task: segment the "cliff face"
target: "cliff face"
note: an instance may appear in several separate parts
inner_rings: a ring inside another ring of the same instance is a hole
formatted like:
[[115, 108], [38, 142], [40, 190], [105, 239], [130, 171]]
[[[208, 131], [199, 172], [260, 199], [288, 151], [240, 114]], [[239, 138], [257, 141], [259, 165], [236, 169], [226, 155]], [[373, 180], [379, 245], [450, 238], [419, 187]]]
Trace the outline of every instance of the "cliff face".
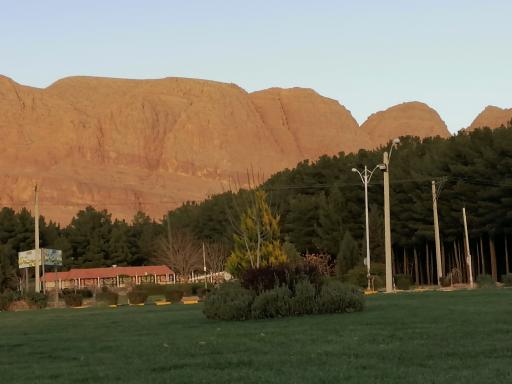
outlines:
[[44, 89], [23, 86], [6, 77], [0, 76], [0, 131], [3, 140], [0, 179], [0, 205], [32, 208], [34, 183], [40, 184], [41, 213], [48, 218], [65, 224], [80, 209], [88, 205], [108, 209], [116, 217], [130, 219], [138, 209], [157, 218], [186, 200], [199, 200], [225, 189], [229, 180], [238, 176], [243, 180], [248, 169], [264, 178], [286, 167], [292, 167], [302, 160], [378, 146], [395, 137], [409, 134], [422, 137], [449, 134], [444, 123], [435, 111], [422, 103], [405, 103], [373, 115], [360, 127], [347, 109], [334, 100], [323, 97], [312, 90], [299, 88], [287, 89], [272, 88], [250, 94], [236, 85], [202, 80], [171, 78], [156, 80], [136, 80], [84, 77], [65, 78]]
[[372, 147], [377, 147], [386, 143], [391, 139], [406, 135], [417, 136], [421, 138], [434, 136], [449, 137], [450, 135], [446, 125], [437, 112], [424, 103], [416, 102], [407, 102], [389, 108], [383, 111], [372, 114], [360, 127], [369, 137]]
[[479, 128], [487, 127], [492, 128], [497, 128], [501, 126], [506, 126], [508, 122], [512, 121], [512, 108], [508, 109], [503, 109], [498, 107], [492, 106], [487, 106], [474, 120], [468, 128], [468, 130], [473, 130]]
[[33, 184], [40, 183], [42, 214], [59, 222], [67, 222], [77, 210], [88, 204], [109, 209], [116, 217], [129, 218], [139, 209], [157, 217], [186, 200], [198, 200], [223, 189], [222, 183], [251, 169], [266, 176], [307, 158], [314, 159], [322, 155], [354, 150], [367, 144], [350, 112], [336, 102], [307, 89], [273, 89], [250, 94], [236, 85], [200, 80], [173, 78], [157, 80], [136, 80], [78, 77], [62, 79], [45, 89], [22, 86], [5, 77], [0, 77], [0, 127], [5, 149], [0, 156], [2, 163], [0, 193], [2, 205], [31, 204]]

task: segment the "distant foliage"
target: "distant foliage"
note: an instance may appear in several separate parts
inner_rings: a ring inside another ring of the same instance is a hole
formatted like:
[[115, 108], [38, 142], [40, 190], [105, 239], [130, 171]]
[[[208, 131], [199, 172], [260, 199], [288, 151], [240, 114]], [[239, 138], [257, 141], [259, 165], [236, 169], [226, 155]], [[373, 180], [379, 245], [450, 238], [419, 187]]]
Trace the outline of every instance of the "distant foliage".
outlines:
[[397, 289], [402, 290], [409, 290], [412, 284], [412, 277], [408, 275], [401, 274], [397, 274], [394, 278], [395, 278], [395, 284]]
[[502, 276], [502, 283], [505, 285], [503, 286], [511, 287], [512, 285], [512, 274], [509, 273]]
[[479, 288], [495, 288], [496, 286], [496, 284], [492, 278], [492, 276], [491, 275], [483, 274], [482, 275], [478, 275], [476, 279], [476, 282]]

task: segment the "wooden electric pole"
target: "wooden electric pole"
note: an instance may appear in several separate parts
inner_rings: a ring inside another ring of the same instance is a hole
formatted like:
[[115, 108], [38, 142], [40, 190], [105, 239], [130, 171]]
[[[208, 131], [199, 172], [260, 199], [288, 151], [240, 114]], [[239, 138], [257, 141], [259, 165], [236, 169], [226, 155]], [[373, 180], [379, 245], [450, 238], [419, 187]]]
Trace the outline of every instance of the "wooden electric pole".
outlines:
[[469, 245], [468, 231], [467, 226], [466, 212], [465, 207], [463, 207], [463, 211], [464, 231], [465, 235], [466, 255], [466, 259], [468, 267], [469, 275], [469, 282], [472, 289], [474, 285], [473, 282], [472, 262]]
[[437, 193], [435, 181], [432, 181], [432, 188], [433, 210], [434, 221], [435, 241], [435, 245], [436, 259], [437, 269], [438, 285], [441, 285], [441, 279], [443, 275], [442, 263], [441, 258], [441, 250], [440, 237], [438, 216], [437, 201], [438, 197], [438, 193]]
[[40, 263], [41, 259], [39, 239], [39, 208], [38, 187], [36, 183], [34, 191], [35, 193], [35, 212], [34, 216], [35, 232], [35, 292], [40, 292]]
[[207, 276], [206, 259], [206, 255], [204, 241], [202, 244], [203, 261], [204, 279], [205, 289], [207, 289]]

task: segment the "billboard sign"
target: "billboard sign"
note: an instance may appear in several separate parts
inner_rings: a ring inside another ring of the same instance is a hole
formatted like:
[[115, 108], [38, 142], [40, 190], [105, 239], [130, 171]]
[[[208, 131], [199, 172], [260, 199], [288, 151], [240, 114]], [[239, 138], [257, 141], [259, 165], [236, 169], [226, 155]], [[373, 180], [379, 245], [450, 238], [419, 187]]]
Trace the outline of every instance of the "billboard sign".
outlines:
[[51, 266], [62, 266], [62, 252], [61, 250], [51, 249], [42, 249], [42, 256], [44, 263], [44, 265]]
[[[32, 249], [34, 250], [22, 251], [24, 252], [18, 252], [18, 260], [19, 268], [26, 268], [35, 267], [36, 259], [36, 250]], [[40, 259], [41, 255], [39, 252], [39, 257]]]

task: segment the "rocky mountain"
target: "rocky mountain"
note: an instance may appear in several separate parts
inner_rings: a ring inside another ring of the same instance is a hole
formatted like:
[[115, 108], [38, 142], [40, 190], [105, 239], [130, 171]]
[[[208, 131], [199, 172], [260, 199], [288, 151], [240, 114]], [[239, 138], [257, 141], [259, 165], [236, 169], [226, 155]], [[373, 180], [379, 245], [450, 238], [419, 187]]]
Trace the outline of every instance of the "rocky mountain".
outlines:
[[6, 77], [0, 76], [0, 130], [3, 140], [3, 150], [0, 156], [0, 204], [17, 208], [32, 205], [34, 183], [40, 185], [41, 214], [65, 224], [80, 209], [88, 205], [108, 209], [116, 217], [130, 219], [137, 210], [142, 210], [154, 217], [160, 217], [168, 210], [188, 200], [199, 200], [225, 189], [229, 180], [250, 170], [266, 177], [279, 170], [296, 165], [301, 160], [377, 146], [396, 136], [411, 134], [419, 136], [448, 135], [445, 125], [434, 110], [421, 103], [406, 103], [373, 115], [360, 127], [347, 109], [334, 100], [321, 96], [312, 90], [299, 88], [283, 89], [275, 88], [249, 93], [235, 85], [203, 80], [172, 78], [153, 80], [137, 80], [85, 77], [64, 78], [44, 89], [23, 86]]
[[494, 128], [500, 127], [501, 125], [506, 126], [509, 121], [512, 120], [512, 108], [508, 109], [504, 109], [494, 106], [487, 106], [474, 120], [471, 124], [467, 129], [472, 130], [479, 128], [485, 127]]
[[409, 135], [423, 138], [432, 136], [449, 137], [450, 134], [445, 123], [436, 111], [424, 103], [416, 102], [406, 102], [373, 114], [361, 125], [361, 129], [369, 136], [372, 147], [376, 147], [385, 144], [392, 138]]

